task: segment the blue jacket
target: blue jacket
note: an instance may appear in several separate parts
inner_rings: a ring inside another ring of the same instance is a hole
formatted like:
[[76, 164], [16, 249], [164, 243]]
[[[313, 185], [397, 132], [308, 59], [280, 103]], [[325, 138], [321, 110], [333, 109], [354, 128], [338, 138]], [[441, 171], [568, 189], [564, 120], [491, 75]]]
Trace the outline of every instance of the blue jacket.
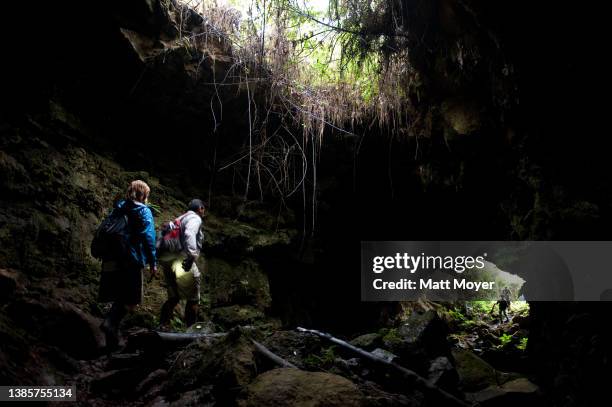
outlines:
[[156, 234], [153, 215], [149, 207], [144, 204], [130, 200], [121, 200], [115, 204], [115, 209], [124, 211], [128, 215], [129, 236], [131, 253], [131, 258], [134, 262], [142, 267], [148, 264], [155, 265], [157, 261], [156, 254]]

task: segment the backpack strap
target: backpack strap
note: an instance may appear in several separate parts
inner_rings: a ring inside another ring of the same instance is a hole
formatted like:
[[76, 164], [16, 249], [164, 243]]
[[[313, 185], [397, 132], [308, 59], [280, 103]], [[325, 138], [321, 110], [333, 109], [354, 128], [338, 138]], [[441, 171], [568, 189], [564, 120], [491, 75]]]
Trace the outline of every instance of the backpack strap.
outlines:
[[190, 215], [190, 211], [187, 211], [175, 219], [175, 223], [177, 221], [181, 222], [180, 223], [182, 227], [183, 220], [189, 215]]

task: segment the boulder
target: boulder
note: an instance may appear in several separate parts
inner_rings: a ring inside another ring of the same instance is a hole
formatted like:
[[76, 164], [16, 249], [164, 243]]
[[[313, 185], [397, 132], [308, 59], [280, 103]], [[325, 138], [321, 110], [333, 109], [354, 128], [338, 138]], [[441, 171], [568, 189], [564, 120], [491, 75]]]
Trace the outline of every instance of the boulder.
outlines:
[[109, 355], [106, 365], [107, 370], [116, 370], [143, 366], [146, 362], [143, 353], [115, 353]]
[[382, 339], [380, 334], [376, 333], [369, 333], [357, 337], [349, 342], [354, 346], [370, 351], [382, 345]]
[[481, 390], [492, 385], [501, 385], [511, 380], [521, 377], [515, 373], [508, 373], [499, 371], [494, 368], [488, 363], [469, 350], [460, 349], [456, 349], [451, 353], [455, 360], [455, 366], [459, 376], [459, 384], [461, 389], [465, 391], [472, 392]]
[[386, 350], [379, 348], [377, 348], [371, 352], [374, 355], [390, 363], [396, 362], [399, 360], [398, 359], [397, 355], [393, 354], [393, 353]]
[[138, 384], [136, 388], [135, 393], [140, 395], [143, 394], [149, 390], [154, 386], [164, 381], [167, 377], [167, 371], [163, 369], [157, 369], [151, 373], [143, 380]]
[[461, 388], [465, 391], [474, 391], [481, 390], [491, 385], [497, 385], [497, 372], [493, 367], [469, 350], [463, 350], [455, 349], [452, 353], [455, 360], [455, 364], [459, 377]]
[[304, 361], [310, 356], [315, 355], [320, 353], [322, 348], [321, 338], [317, 336], [303, 333], [293, 330], [289, 331], [275, 331], [269, 336], [262, 340], [262, 344], [268, 348], [272, 352], [300, 368], [306, 368], [308, 364]]
[[430, 364], [427, 377], [430, 383], [431, 383], [445, 389], [451, 389], [456, 387], [459, 381], [458, 374], [448, 357], [440, 356], [431, 361]]
[[105, 338], [99, 327], [101, 321], [84, 312], [75, 305], [52, 298], [37, 300], [30, 298], [12, 302], [8, 308], [8, 315], [20, 326], [33, 334], [65, 351], [69, 355], [78, 359], [87, 359], [96, 357], [105, 345]]
[[512, 323], [514, 324], [518, 324], [518, 326], [522, 329], [528, 329], [530, 320], [529, 315], [515, 315], [512, 319]]
[[294, 369], [282, 368], [271, 370], [260, 375], [247, 387], [246, 397], [238, 403], [242, 407], [260, 407], [289, 406], [332, 407], [336, 406], [340, 407], [361, 406], [363, 402], [363, 395], [356, 385], [341, 376], [320, 372], [310, 372]]
[[383, 339], [385, 347], [395, 354], [399, 356], [402, 364], [415, 370], [422, 372], [426, 372], [430, 360], [439, 356], [450, 356], [450, 348], [447, 340], [448, 330], [447, 324], [432, 310], [423, 313], [413, 312], [410, 316], [397, 330], [397, 334], [391, 335], [387, 334]]
[[409, 395], [383, 389], [379, 384], [369, 380], [365, 380], [359, 384], [359, 388], [364, 395], [364, 401], [363, 405], [369, 407], [389, 407], [394, 406], [417, 407], [424, 405], [424, 397], [421, 393], [415, 392]]
[[481, 391], [474, 393], [470, 393], [466, 394], [467, 400], [478, 404], [483, 407], [513, 407], [517, 405], [538, 405], [539, 397], [539, 388], [534, 384], [525, 378], [519, 378], [507, 382], [500, 386], [492, 385]]
[[170, 403], [165, 402], [153, 405], [157, 407], [188, 407], [211, 406], [216, 405], [214, 396], [212, 395], [213, 386], [206, 385], [201, 388], [183, 393], [178, 400], [173, 401]]
[[12, 194], [26, 194], [30, 188], [30, 179], [24, 166], [16, 159], [0, 149], [0, 191]]
[[19, 288], [23, 288], [19, 281], [19, 276], [17, 272], [10, 270], [4, 269], [0, 269], [0, 301], [3, 302], [7, 301]]
[[211, 305], [215, 307], [231, 305], [235, 304], [252, 305], [260, 309], [264, 309], [269, 307], [271, 303], [270, 291], [268, 278], [261, 268], [258, 263], [251, 259], [245, 259], [235, 265], [219, 258], [209, 258], [207, 261], [211, 298]]
[[444, 101], [441, 107], [442, 115], [446, 123], [457, 135], [466, 135], [474, 132], [481, 128], [481, 107], [473, 101], [460, 98], [451, 98]]
[[435, 311], [430, 310], [423, 313], [413, 312], [407, 320], [402, 324], [398, 330], [404, 344], [418, 346], [422, 346], [433, 352], [438, 352], [442, 354], [448, 353], [448, 345], [446, 339], [448, 332], [448, 327], [444, 321], [439, 317]]
[[116, 397], [130, 393], [146, 375], [146, 371], [139, 368], [130, 368], [126, 369], [113, 370], [102, 373], [93, 379], [90, 384], [90, 389], [93, 393]]
[[171, 398], [176, 398], [181, 394], [201, 387], [206, 384], [214, 385], [213, 394], [221, 405], [225, 405], [235, 398], [237, 392], [248, 385], [257, 374], [254, 351], [251, 341], [238, 329], [233, 329], [226, 336], [214, 341], [208, 340], [203, 340], [192, 343], [182, 352], [168, 373], [168, 382], [167, 386], [168, 394]]
[[265, 317], [264, 313], [260, 310], [252, 306], [244, 305], [245, 306], [237, 305], [215, 308], [211, 309], [212, 320], [224, 329], [230, 329], [237, 326], [251, 325], [257, 322], [261, 322]]
[[255, 227], [251, 224], [243, 223], [235, 220], [223, 219], [211, 215], [207, 220], [207, 234], [205, 238], [205, 247], [207, 252], [216, 257], [233, 258], [268, 252], [276, 248], [288, 246], [295, 235], [295, 231], [290, 229], [279, 229], [275, 227], [271, 229]]

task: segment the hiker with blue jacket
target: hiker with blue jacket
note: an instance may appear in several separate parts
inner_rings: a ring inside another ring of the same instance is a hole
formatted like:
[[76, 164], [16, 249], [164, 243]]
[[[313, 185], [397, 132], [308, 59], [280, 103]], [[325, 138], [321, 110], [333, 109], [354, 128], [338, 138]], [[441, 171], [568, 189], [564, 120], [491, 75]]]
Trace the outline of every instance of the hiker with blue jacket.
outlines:
[[119, 342], [118, 328], [121, 321], [128, 311], [133, 310], [143, 299], [143, 269], [148, 265], [153, 276], [157, 274], [156, 241], [156, 235], [153, 215], [151, 210], [147, 205], [150, 189], [146, 183], [140, 180], [131, 182], [127, 190], [126, 197], [116, 203], [112, 215], [123, 216], [127, 223], [125, 237], [126, 242], [114, 257], [108, 255], [103, 259], [99, 293], [99, 302], [114, 302], [100, 327], [106, 335], [107, 349], [116, 348]]

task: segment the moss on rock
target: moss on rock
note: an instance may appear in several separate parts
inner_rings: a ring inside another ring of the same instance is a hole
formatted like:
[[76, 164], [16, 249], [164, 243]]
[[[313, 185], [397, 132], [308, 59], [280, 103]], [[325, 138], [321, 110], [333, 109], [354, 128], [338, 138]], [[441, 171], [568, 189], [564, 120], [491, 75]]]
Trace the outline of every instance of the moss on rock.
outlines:
[[260, 309], [265, 309], [269, 307], [271, 302], [269, 283], [267, 276], [256, 261], [247, 258], [237, 263], [231, 263], [222, 259], [214, 257], [207, 259], [207, 270], [209, 278], [210, 300], [213, 307], [224, 306], [234, 304], [247, 304], [252, 305]]
[[251, 306], [232, 305], [232, 306], [213, 308], [211, 312], [213, 321], [225, 329], [234, 328], [232, 327], [250, 325], [263, 322], [265, 319], [265, 314], [260, 310]]
[[283, 368], [269, 371], [258, 376], [254, 382], [248, 387], [246, 398], [239, 403], [240, 406], [247, 407], [300, 405], [316, 407], [323, 406], [329, 407], [338, 406], [348, 407], [353, 406], [361, 406], [363, 401], [363, 395], [356, 385], [347, 379], [337, 375], [320, 372], [308, 372], [295, 369]]
[[248, 385], [256, 375], [256, 369], [253, 346], [249, 338], [244, 335], [239, 329], [234, 329], [225, 337], [216, 341], [210, 340], [199, 341], [191, 344], [183, 351], [169, 372], [168, 394], [173, 398], [186, 391], [198, 388], [205, 384], [215, 384], [215, 398], [224, 406], [223, 402], [234, 398], [237, 392]]

